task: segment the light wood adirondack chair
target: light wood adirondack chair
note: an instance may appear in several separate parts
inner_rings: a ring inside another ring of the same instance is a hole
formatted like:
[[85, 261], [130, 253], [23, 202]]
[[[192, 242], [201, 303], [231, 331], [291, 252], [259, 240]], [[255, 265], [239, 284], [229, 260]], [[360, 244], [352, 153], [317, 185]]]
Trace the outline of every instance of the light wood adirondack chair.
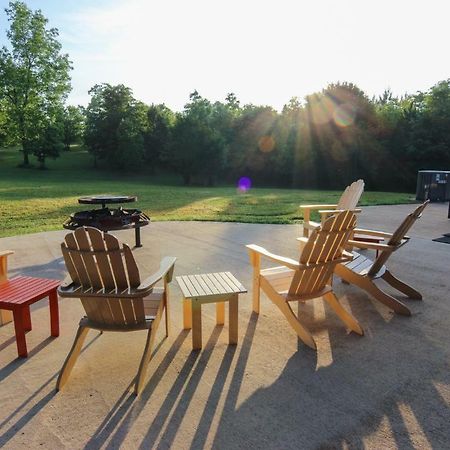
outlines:
[[[166, 337], [169, 332], [168, 285], [172, 278], [176, 257], [167, 257], [162, 259], [159, 270], [142, 282], [132, 251], [126, 243], [121, 246], [117, 238], [110, 234], [103, 233], [93, 227], [81, 227], [67, 235], [61, 246], [70, 281], [59, 288], [58, 292], [61, 297], [80, 298], [87, 315], [81, 319], [74, 343], [65, 361], [57, 381], [56, 389], [60, 390], [65, 384], [78, 357], [89, 329], [122, 332], [141, 330], [148, 330], [145, 348], [135, 380], [134, 391], [137, 396], [142, 389], [146, 371], [150, 359], [156, 332], [165, 310]], [[163, 287], [158, 289], [155, 285], [163, 280]]]
[[300, 205], [300, 207], [303, 211], [303, 215], [304, 219], [303, 224], [303, 236], [308, 237], [311, 230], [317, 228], [320, 224], [310, 220], [312, 210], [318, 210], [321, 216], [321, 221], [322, 225], [325, 219], [333, 214], [335, 210], [350, 210], [356, 212], [360, 212], [360, 210], [356, 209], [357, 205], [364, 190], [364, 181], [360, 179], [347, 186], [340, 198], [338, 204], [322, 204]]
[[[302, 341], [311, 348], [316, 349], [316, 344], [311, 334], [302, 324], [291, 308], [290, 302], [302, 302], [316, 298], [323, 297], [347, 326], [353, 331], [362, 335], [363, 330], [354, 317], [341, 306], [334, 293], [331, 284], [332, 275], [336, 265], [351, 260], [352, 256], [345, 251], [346, 244], [354, 229], [356, 222], [355, 214], [350, 211], [339, 211], [324, 221], [323, 225], [313, 230], [302, 251], [299, 262], [291, 259], [273, 254], [258, 245], [247, 245], [253, 270], [253, 310], [258, 313], [260, 308], [260, 289], [262, 289], [274, 304], [279, 308]], [[281, 264], [281, 266], [261, 270], [261, 256]]]
[[384, 304], [399, 314], [410, 316], [410, 310], [400, 301], [381, 290], [373, 281], [381, 278], [397, 290], [407, 295], [409, 298], [421, 300], [422, 296], [418, 291], [397, 278], [387, 269], [385, 265], [391, 254], [408, 242], [409, 238], [405, 235], [419, 217], [421, 217], [422, 213], [429, 201], [426, 201], [409, 214], [393, 234], [370, 230], [360, 229], [354, 231], [365, 235], [378, 237], [388, 240], [386, 244], [382, 243], [365, 242], [349, 240], [349, 243], [356, 247], [364, 249], [373, 249], [378, 250], [379, 254], [374, 261], [356, 252], [353, 252], [354, 258], [351, 262], [345, 262], [336, 266], [335, 273], [346, 282], [357, 285], [373, 296], [377, 300]]

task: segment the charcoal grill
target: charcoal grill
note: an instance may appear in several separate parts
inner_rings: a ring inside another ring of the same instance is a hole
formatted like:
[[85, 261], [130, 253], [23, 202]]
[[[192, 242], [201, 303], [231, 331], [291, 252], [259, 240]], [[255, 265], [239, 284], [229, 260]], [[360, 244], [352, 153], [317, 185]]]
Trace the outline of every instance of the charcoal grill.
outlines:
[[136, 247], [142, 247], [140, 232], [140, 228], [149, 224], [150, 218], [144, 213], [138, 209], [124, 208], [120, 207], [114, 208], [109, 208], [105, 205], [112, 204], [128, 203], [137, 201], [137, 196], [114, 196], [103, 195], [99, 196], [83, 197], [78, 199], [78, 203], [82, 204], [101, 205], [101, 209], [94, 209], [72, 213], [69, 218], [64, 222], [63, 226], [65, 229], [74, 230], [81, 226], [91, 226], [105, 232], [130, 229], [135, 229], [135, 243]]

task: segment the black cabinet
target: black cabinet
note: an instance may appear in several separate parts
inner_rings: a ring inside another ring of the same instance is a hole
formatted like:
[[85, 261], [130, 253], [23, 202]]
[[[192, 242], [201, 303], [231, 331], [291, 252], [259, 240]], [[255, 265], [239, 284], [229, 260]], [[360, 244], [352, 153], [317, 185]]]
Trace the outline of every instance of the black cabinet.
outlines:
[[442, 201], [442, 202], [450, 200], [450, 171], [424, 170], [418, 172], [416, 195], [416, 199], [422, 201], [429, 199], [431, 201]]

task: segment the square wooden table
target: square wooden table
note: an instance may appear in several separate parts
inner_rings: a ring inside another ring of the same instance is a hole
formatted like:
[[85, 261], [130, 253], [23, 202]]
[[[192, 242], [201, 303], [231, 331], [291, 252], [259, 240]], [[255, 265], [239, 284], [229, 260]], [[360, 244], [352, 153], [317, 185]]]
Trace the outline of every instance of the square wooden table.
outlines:
[[238, 298], [239, 294], [248, 292], [244, 286], [229, 272], [221, 272], [193, 275], [178, 276], [176, 279], [183, 293], [183, 313], [184, 329], [192, 329], [192, 346], [194, 350], [202, 348], [201, 311], [201, 305], [205, 303], [216, 303], [216, 324], [223, 325], [225, 321], [225, 302], [229, 302], [229, 344], [237, 344], [238, 336]]
[[30, 305], [46, 297], [49, 297], [50, 319], [51, 335], [55, 337], [59, 336], [59, 317], [57, 289], [61, 282], [56, 280], [23, 276], [18, 276], [0, 283], [0, 309], [12, 311], [14, 323], [17, 347], [19, 357], [27, 357], [28, 355], [26, 343], [25, 332], [32, 329], [30, 310]]

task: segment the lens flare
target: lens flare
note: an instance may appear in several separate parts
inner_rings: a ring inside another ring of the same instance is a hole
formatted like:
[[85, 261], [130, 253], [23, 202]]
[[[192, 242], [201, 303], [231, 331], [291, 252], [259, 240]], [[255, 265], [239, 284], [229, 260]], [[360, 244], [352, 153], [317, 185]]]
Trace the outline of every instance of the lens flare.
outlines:
[[266, 135], [264, 136], [263, 136], [259, 139], [258, 144], [260, 151], [264, 153], [268, 153], [274, 150], [275, 146], [275, 141], [272, 136]]
[[251, 182], [250, 178], [246, 177], [241, 177], [238, 182], [238, 191], [242, 193], [245, 193], [249, 191], [251, 187]]
[[347, 104], [342, 104], [337, 107], [334, 111], [333, 116], [334, 122], [339, 126], [344, 128], [349, 126], [354, 123], [356, 113], [355, 109], [353, 105]]
[[322, 125], [327, 123], [331, 120], [336, 104], [328, 97], [319, 98], [315, 97], [312, 97], [311, 102], [311, 113], [313, 122], [317, 125]]

